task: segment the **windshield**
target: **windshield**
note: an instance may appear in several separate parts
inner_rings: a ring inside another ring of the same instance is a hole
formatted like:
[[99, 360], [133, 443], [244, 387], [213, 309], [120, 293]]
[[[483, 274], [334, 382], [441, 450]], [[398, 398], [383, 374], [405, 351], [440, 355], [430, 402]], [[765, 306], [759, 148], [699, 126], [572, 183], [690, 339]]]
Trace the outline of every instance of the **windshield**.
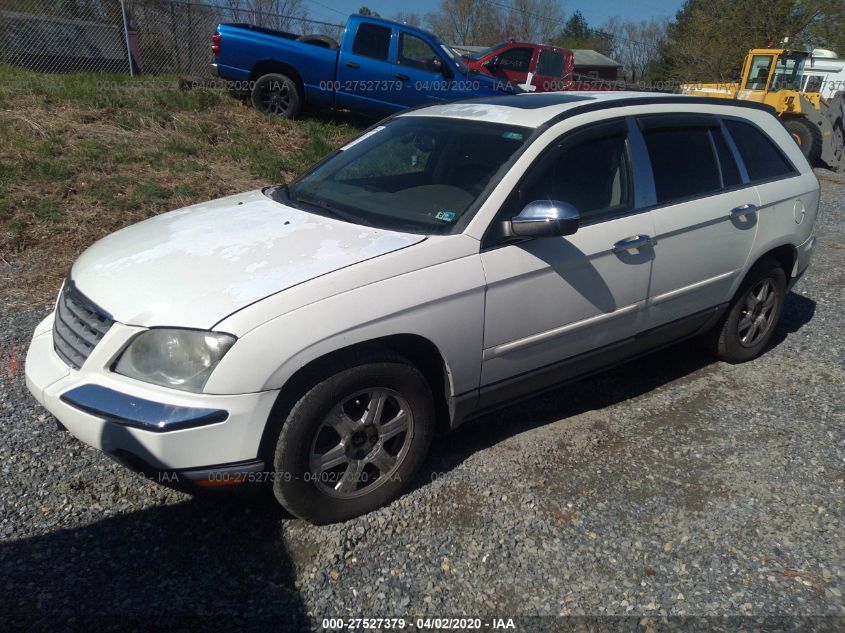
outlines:
[[435, 40], [447, 56], [458, 68], [461, 73], [466, 75], [471, 71], [466, 65], [460, 55], [456, 51], [436, 38]]
[[467, 120], [416, 116], [403, 116], [391, 120], [346, 145], [327, 160], [303, 176], [288, 188], [288, 203], [319, 214], [335, 216], [350, 222], [388, 229], [430, 234], [449, 233], [499, 169], [528, 139], [531, 130], [526, 128]]
[[785, 90], [800, 90], [801, 84], [801, 79], [807, 54], [799, 52], [794, 52], [787, 54], [783, 54], [778, 57], [770, 87], [770, 91]]
[[476, 61], [497, 50], [509, 43], [504, 41], [495, 44], [476, 53], [468, 53], [463, 55], [464, 58]]

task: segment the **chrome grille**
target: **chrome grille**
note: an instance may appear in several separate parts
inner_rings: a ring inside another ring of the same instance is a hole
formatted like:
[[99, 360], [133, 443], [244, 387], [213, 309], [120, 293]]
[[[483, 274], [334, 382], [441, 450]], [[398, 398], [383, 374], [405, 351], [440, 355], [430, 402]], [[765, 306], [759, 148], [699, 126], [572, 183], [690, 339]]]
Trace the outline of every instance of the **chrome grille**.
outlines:
[[58, 300], [54, 318], [53, 339], [55, 352], [70, 366], [79, 369], [113, 323], [112, 319], [86, 298], [69, 281]]

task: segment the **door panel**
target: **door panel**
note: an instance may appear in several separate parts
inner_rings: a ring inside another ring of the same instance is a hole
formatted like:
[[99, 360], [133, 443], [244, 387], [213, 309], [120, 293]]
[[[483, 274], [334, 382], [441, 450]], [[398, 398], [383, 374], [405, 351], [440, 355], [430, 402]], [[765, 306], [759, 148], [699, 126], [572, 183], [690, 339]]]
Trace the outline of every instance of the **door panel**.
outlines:
[[755, 188], [750, 186], [742, 189], [665, 207], [652, 211], [656, 233], [655, 254], [650, 293], [650, 311], [654, 327], [715, 306], [728, 300], [737, 275], [741, 274], [751, 250], [757, 228], [757, 211], [741, 216], [732, 216], [732, 210], [741, 208], [749, 204], [759, 207], [760, 201]]
[[613, 253], [613, 243], [633, 236], [654, 234], [649, 213], [642, 213], [580, 228], [573, 236], [537, 239], [484, 252], [481, 256], [488, 284], [485, 323], [482, 385], [505, 379], [632, 336], [642, 329], [653, 251], [649, 244], [621, 253]]
[[360, 23], [355, 37], [350, 43], [346, 42], [338, 60], [336, 102], [340, 107], [359, 108], [391, 112], [401, 108], [397, 103], [397, 91], [398, 83], [394, 75], [391, 57], [396, 54], [393, 33], [389, 27], [366, 23]]
[[651, 211], [655, 228], [655, 254], [649, 296], [651, 327], [659, 326], [728, 301], [737, 276], [741, 274], [751, 251], [757, 229], [759, 198], [753, 186], [741, 184], [738, 165], [717, 119], [710, 115], [649, 115], [638, 119], [653, 175], [656, 201], [660, 206]]

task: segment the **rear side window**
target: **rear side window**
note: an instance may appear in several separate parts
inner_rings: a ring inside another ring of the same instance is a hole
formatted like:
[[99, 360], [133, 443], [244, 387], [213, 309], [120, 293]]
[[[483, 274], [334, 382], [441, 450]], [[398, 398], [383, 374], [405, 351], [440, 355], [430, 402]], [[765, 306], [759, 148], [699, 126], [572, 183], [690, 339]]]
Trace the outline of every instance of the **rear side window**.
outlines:
[[391, 34], [391, 28], [367, 23], [360, 23], [358, 28], [354, 42], [352, 52], [356, 54], [377, 59], [384, 60], [388, 60]]
[[721, 181], [719, 167], [711, 144], [709, 129], [705, 127], [686, 128], [674, 127], [648, 129], [643, 132], [652, 167], [658, 204], [665, 203], [721, 190]]
[[793, 175], [795, 170], [770, 138], [755, 126], [745, 122], [736, 120], [725, 120], [724, 123], [736, 145], [751, 181], [765, 180]]
[[710, 131], [721, 169], [724, 187], [729, 188], [739, 186], [742, 182], [741, 176], [735, 160], [721, 129], [711, 129]]
[[512, 48], [499, 55], [500, 69], [515, 72], [527, 73], [529, 70], [531, 59], [533, 55], [533, 49], [529, 48]]
[[536, 74], [543, 76], [549, 76], [557, 78], [563, 76], [564, 59], [562, 54], [558, 52], [550, 50], [540, 50]]

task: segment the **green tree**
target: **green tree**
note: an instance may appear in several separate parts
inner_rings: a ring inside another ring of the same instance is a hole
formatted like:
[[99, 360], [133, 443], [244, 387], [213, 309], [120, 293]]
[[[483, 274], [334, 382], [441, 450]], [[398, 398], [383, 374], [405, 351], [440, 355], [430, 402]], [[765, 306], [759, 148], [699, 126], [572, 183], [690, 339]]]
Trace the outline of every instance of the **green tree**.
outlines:
[[368, 6], [363, 6], [359, 8], [357, 13], [360, 15], [374, 17], [380, 17], [379, 13], [372, 11]]
[[843, 42], [843, 10], [841, 0], [687, 0], [668, 27], [666, 41], [661, 45], [659, 58], [652, 68], [650, 77], [683, 81], [724, 81], [733, 77], [741, 66], [745, 55], [750, 48], [780, 45], [784, 38], [789, 38], [789, 46], [799, 48], [809, 45], [829, 47], [841, 47]]
[[591, 27], [580, 11], [576, 10], [566, 22], [563, 29], [552, 40], [552, 44], [571, 49], [591, 49], [610, 56], [613, 48], [613, 39], [610, 33]]

